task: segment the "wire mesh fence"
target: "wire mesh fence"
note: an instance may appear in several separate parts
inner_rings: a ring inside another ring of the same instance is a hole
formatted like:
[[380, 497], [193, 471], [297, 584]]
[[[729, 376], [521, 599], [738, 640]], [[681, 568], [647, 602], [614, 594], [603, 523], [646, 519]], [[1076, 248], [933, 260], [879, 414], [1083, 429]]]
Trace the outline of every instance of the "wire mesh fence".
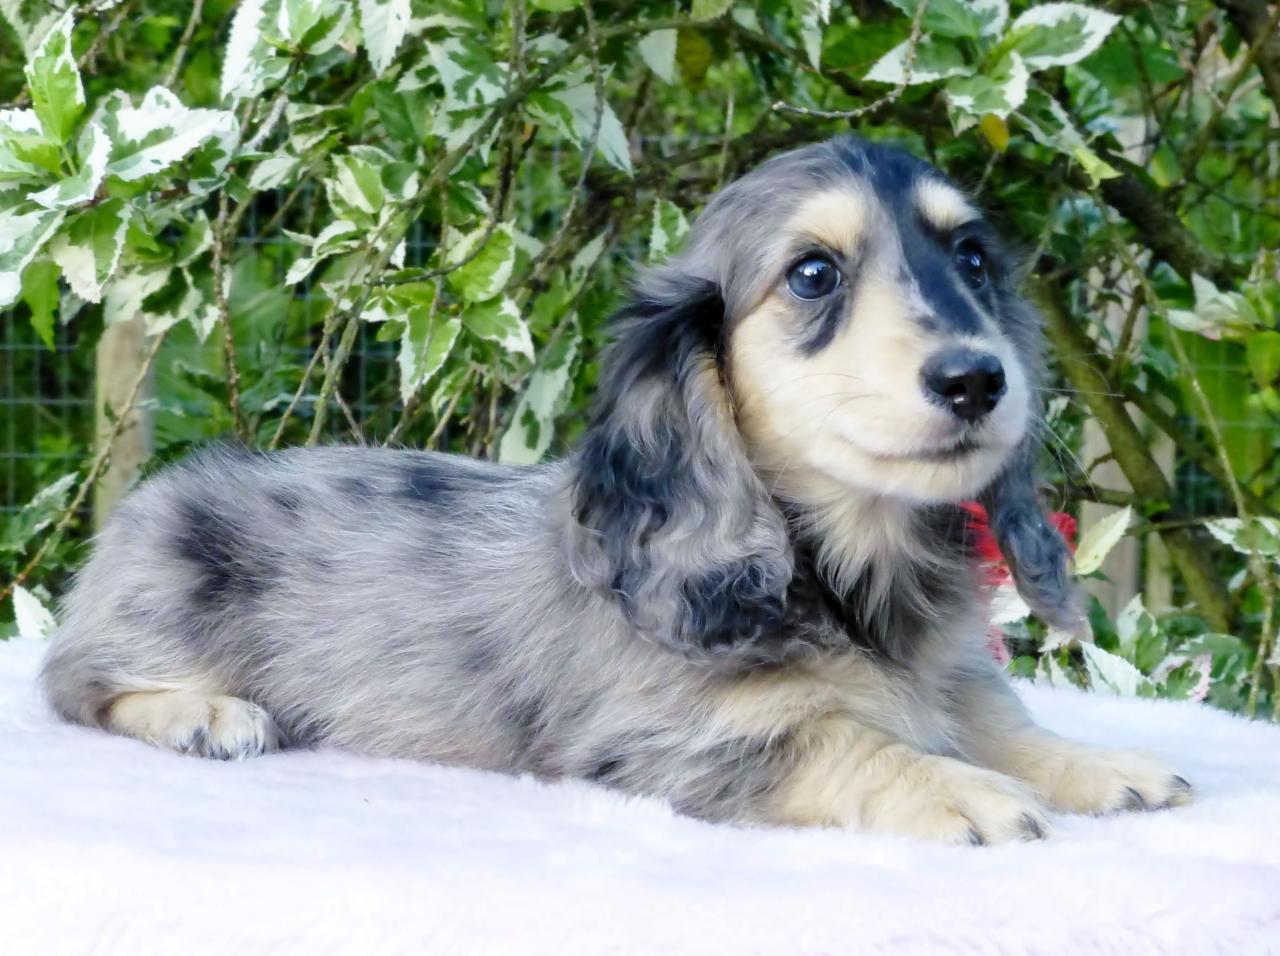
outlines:
[[41, 487], [60, 476], [79, 467], [93, 439], [93, 346], [82, 332], [73, 333], [64, 327], [57, 328], [52, 351], [41, 341], [29, 323], [10, 315], [0, 320], [0, 515], [17, 510]]

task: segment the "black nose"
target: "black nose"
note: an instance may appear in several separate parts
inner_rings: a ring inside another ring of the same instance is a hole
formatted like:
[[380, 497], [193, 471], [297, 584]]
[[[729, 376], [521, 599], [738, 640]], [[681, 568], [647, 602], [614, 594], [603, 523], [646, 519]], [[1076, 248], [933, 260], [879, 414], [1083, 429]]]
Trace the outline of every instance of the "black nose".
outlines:
[[993, 355], [968, 349], [953, 349], [936, 354], [925, 364], [922, 375], [927, 392], [932, 399], [949, 407], [956, 416], [970, 423], [978, 421], [994, 409], [1006, 390], [1005, 374], [1000, 361]]

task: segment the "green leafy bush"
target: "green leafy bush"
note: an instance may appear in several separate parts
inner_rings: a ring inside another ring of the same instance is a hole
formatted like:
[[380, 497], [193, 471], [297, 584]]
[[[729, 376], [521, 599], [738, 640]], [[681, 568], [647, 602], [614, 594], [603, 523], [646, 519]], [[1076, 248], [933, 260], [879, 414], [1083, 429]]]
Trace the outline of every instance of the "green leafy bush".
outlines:
[[[261, 448], [341, 437], [431, 445], [523, 463], [563, 449], [581, 427], [606, 316], [636, 262], [661, 260], [677, 247], [690, 219], [715, 188], [777, 151], [847, 130], [904, 144], [967, 185], [1029, 259], [1031, 292], [1043, 306], [1055, 363], [1050, 472], [1061, 508], [1095, 500], [1132, 509], [1119, 530], [1160, 542], [1175, 575], [1174, 609], [1156, 618], [1136, 602], [1115, 623], [1095, 616], [1096, 646], [1067, 645], [1032, 621], [1010, 624], [1019, 672], [1127, 693], [1201, 696], [1236, 710], [1277, 706], [1276, 509], [1280, 498], [1277, 157], [1273, 133], [1280, 89], [1274, 17], [1261, 0], [1058, 3], [944, 0], [605, 2], [582, 0], [95, 0], [77, 5], [4, 0], [0, 51], [0, 239], [0, 314], [51, 344], [62, 325], [89, 350], [102, 327], [137, 318], [154, 337], [157, 460], [228, 433]], [[0, 563], [28, 597], [60, 587], [102, 457], [84, 447], [85, 470], [73, 480], [30, 470], [22, 510], [0, 534]], [[1127, 487], [1098, 487], [1095, 461], [1079, 460], [1086, 420], [1100, 429]]]

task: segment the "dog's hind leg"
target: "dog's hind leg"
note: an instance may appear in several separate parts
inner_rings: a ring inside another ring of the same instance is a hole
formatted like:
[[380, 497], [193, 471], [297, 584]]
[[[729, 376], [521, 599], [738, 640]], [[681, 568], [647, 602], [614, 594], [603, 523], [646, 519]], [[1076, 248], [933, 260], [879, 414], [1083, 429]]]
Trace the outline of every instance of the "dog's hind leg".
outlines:
[[240, 698], [194, 690], [167, 689], [129, 692], [116, 697], [106, 709], [103, 722], [106, 728], [116, 733], [179, 752], [217, 759], [241, 759], [258, 755], [279, 748], [279, 737], [274, 720], [262, 707]]

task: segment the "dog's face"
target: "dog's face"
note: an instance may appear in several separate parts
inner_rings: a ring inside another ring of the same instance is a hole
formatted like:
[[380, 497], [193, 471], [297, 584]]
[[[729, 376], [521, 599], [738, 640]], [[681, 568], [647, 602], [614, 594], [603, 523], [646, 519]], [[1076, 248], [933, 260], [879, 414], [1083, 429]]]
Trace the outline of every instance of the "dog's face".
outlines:
[[784, 491], [802, 491], [806, 482], [919, 500], [954, 500], [974, 495], [992, 480], [1026, 432], [1031, 413], [1030, 355], [1025, 354], [1027, 311], [1012, 289], [1010, 265], [986, 222], [963, 194], [929, 166], [900, 151], [839, 140], [781, 157], [735, 183], [710, 205], [692, 239], [688, 255], [708, 266], [727, 291], [723, 354], [742, 432], [754, 463]]

